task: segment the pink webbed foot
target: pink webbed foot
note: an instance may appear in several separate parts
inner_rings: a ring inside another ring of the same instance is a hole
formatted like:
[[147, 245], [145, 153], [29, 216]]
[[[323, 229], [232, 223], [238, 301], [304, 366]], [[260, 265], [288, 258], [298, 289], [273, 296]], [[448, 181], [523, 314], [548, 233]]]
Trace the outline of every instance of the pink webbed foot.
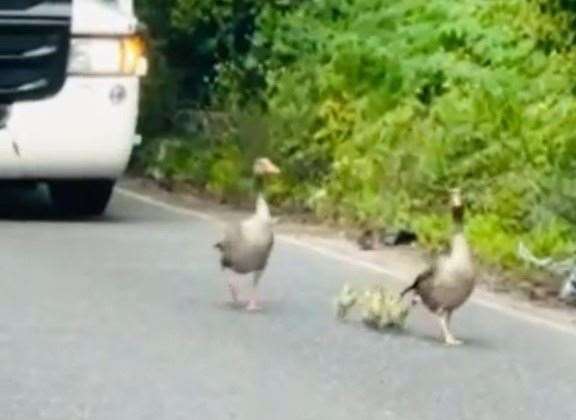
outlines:
[[259, 304], [256, 299], [251, 299], [248, 303], [246, 307], [247, 310], [251, 312], [255, 312], [261, 310], [261, 306]]

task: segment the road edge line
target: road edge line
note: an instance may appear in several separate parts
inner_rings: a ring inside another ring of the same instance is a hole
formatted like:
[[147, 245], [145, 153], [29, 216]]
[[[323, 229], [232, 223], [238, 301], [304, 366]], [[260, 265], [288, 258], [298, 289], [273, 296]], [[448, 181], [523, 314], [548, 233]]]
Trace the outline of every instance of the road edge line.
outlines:
[[[531, 323], [536, 324], [550, 328], [572, 335], [576, 337], [576, 326], [570, 325], [564, 322], [548, 319], [527, 313], [524, 309], [510, 307], [500, 303], [489, 300], [485, 292], [477, 290], [470, 300], [474, 303], [479, 305]], [[360, 261], [342, 254], [317, 245], [313, 245], [286, 234], [277, 234], [278, 239], [290, 244], [304, 248], [326, 257], [382, 274], [393, 279], [404, 283], [408, 283], [409, 279], [396, 273], [386, 269], [376, 264], [365, 261]], [[116, 187], [115, 191], [126, 197], [178, 214], [196, 218], [220, 226], [225, 226], [225, 222], [218, 218], [201, 211], [191, 209], [178, 205], [169, 203], [142, 193], [134, 191], [125, 187]]]

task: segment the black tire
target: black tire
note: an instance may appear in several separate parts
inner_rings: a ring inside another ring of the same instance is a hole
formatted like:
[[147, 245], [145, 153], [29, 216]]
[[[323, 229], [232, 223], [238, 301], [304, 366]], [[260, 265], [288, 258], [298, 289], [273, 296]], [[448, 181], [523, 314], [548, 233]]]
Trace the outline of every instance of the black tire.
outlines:
[[110, 180], [76, 180], [72, 181], [52, 181], [48, 183], [51, 199], [53, 204], [62, 215], [70, 217], [89, 217], [102, 215], [105, 211], [111, 197], [114, 185], [114, 181]]

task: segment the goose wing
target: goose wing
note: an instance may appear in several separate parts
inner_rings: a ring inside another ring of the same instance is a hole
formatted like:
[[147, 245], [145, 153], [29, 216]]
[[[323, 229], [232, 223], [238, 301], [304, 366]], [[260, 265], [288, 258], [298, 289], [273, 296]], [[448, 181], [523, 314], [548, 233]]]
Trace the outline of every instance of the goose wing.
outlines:
[[228, 225], [226, 229], [222, 240], [215, 244], [214, 247], [220, 251], [221, 255], [221, 266], [224, 268], [231, 268], [233, 264], [232, 256], [234, 248], [241, 246], [242, 236], [242, 232], [241, 223], [236, 222]]
[[408, 293], [412, 291], [416, 291], [420, 289], [426, 283], [430, 282], [434, 277], [437, 271], [437, 264], [432, 264], [427, 268], [423, 271], [418, 274], [414, 280], [411, 285], [404, 289], [401, 293], [401, 297], [404, 297]]

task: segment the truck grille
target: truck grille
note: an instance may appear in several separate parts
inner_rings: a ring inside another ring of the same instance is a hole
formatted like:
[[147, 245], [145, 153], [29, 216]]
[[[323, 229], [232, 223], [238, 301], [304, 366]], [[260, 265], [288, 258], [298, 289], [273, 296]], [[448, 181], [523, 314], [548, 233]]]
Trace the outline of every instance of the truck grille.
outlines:
[[52, 95], [59, 91], [65, 80], [70, 38], [70, 2], [33, 0], [5, 0], [0, 3], [0, 103], [9, 103], [17, 100], [38, 99]]

